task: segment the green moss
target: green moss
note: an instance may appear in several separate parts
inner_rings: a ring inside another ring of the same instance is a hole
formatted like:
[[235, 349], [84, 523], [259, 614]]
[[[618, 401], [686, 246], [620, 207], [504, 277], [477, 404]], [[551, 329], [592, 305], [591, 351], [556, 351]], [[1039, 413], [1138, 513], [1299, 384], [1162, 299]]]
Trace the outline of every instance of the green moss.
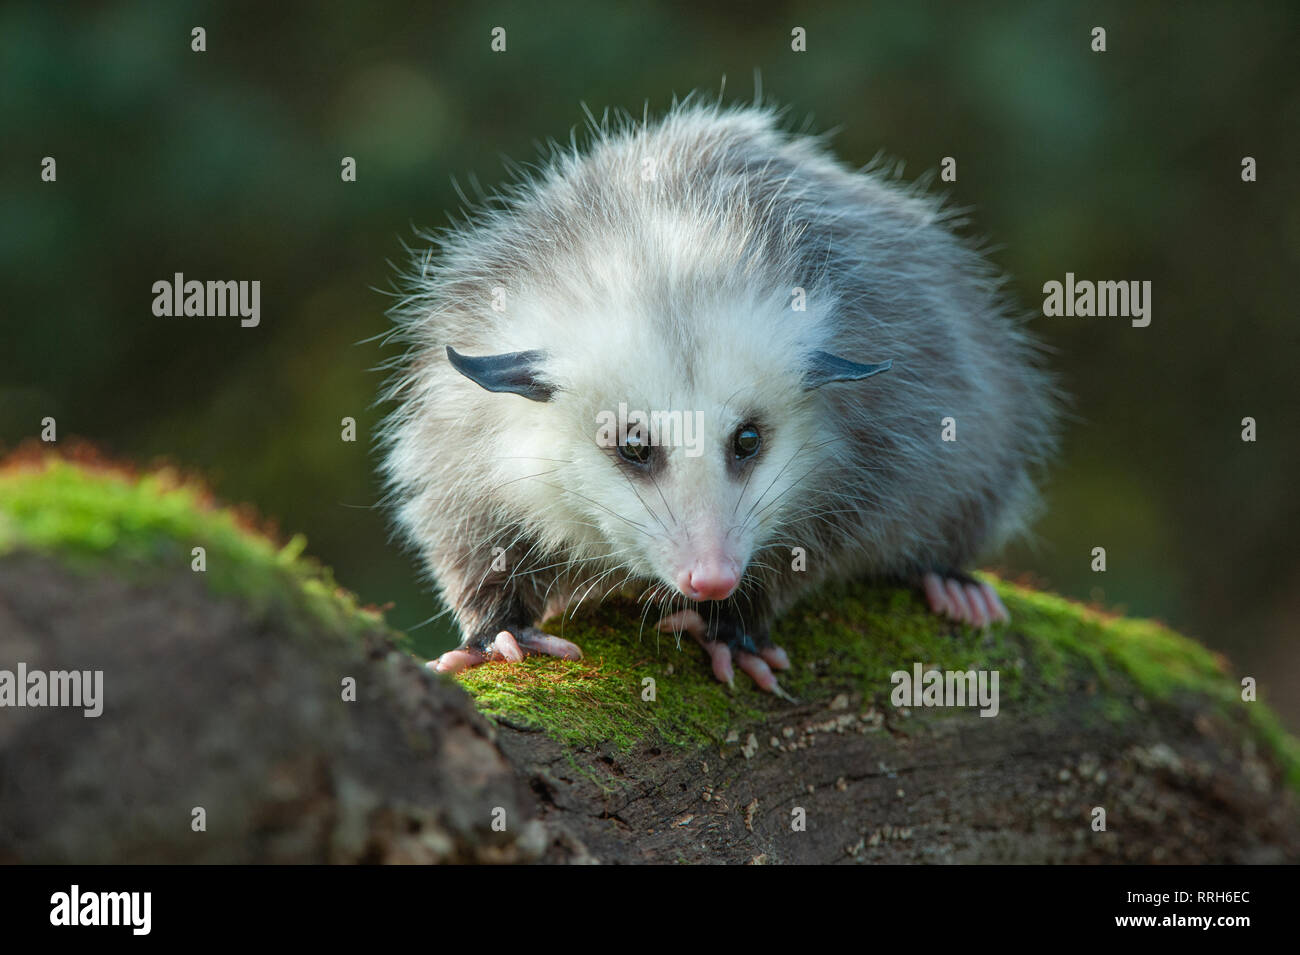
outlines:
[[[472, 670], [461, 678], [464, 686], [475, 696], [481, 710], [497, 717], [543, 728], [564, 741], [577, 745], [609, 742], [621, 749], [656, 734], [668, 743], [706, 742], [717, 737], [717, 729], [760, 715], [762, 701], [753, 694], [729, 690], [717, 683], [693, 653], [675, 653], [676, 638], [649, 630], [639, 639], [628, 634], [628, 621], [641, 619], [638, 611], [624, 601], [610, 601], [584, 614], [579, 621], [549, 622], [550, 632], [576, 639], [584, 649], [584, 660], [577, 662], [532, 658], [520, 664], [504, 664]], [[654, 680], [654, 700], [642, 701], [647, 677]]]
[[[1053, 595], [1003, 584], [998, 586], [1016, 620], [1016, 626], [1030, 638], [1039, 660], [1052, 659], [1060, 669], [1082, 662], [1104, 687], [1116, 692], [1128, 685], [1146, 697], [1165, 702], [1196, 697], [1206, 699], [1223, 712], [1246, 721], [1258, 738], [1277, 756], [1292, 787], [1300, 790], [1300, 743], [1284, 729], [1275, 712], [1262, 702], [1243, 702], [1241, 681], [1231, 675], [1226, 659], [1155, 621], [1110, 616]], [[1106, 701], [1113, 706], [1126, 698], [1117, 692]], [[1132, 715], [1131, 708], [1121, 715]]]
[[116, 573], [139, 577], [192, 570], [192, 548], [204, 547], [206, 569], [202, 576], [214, 592], [238, 596], [258, 612], [278, 609], [291, 611], [283, 616], [308, 628], [321, 624], [333, 632], [358, 633], [382, 624], [380, 614], [360, 608], [352, 595], [338, 587], [328, 569], [302, 556], [306, 541], [299, 535], [281, 547], [236, 510], [214, 506], [205, 488], [166, 469], [137, 475], [117, 468], [79, 466], [50, 455], [44, 459], [9, 464], [0, 470], [0, 555], [20, 550], [52, 556], [69, 568], [89, 571], [110, 565]]
[[[742, 673], [732, 689], [714, 681], [700, 649], [687, 637], [679, 649], [676, 638], [648, 630], [639, 638], [628, 635], [628, 621], [639, 621], [642, 608], [628, 600], [613, 600], [572, 620], [548, 622], [547, 629], [579, 643], [586, 657], [580, 662], [530, 659], [520, 664], [478, 668], [461, 678], [483, 710], [499, 718], [541, 728], [576, 746], [609, 741], [620, 747], [655, 736], [669, 745], [721, 741], [730, 729], [740, 729], [766, 712], [787, 705], [754, 689]], [[999, 667], [1003, 693], [1020, 685], [1021, 650], [1005, 631], [982, 634], [941, 626], [909, 591], [840, 586], [827, 589], [780, 619], [772, 635], [796, 657], [795, 667], [780, 677], [783, 688], [797, 698], [820, 698], [851, 690], [869, 698], [887, 696], [890, 675], [904, 658], [956, 669]], [[654, 679], [655, 699], [643, 700], [646, 678]]]
[[[1198, 697], [1242, 720], [1278, 756], [1292, 785], [1300, 788], [1300, 747], [1263, 703], [1245, 703], [1222, 658], [1155, 622], [1113, 617], [1055, 596], [1016, 586], [986, 575], [1005, 600], [1015, 623], [981, 632], [939, 620], [911, 591], [849, 584], [833, 585], [805, 601], [779, 621], [772, 635], [792, 652], [796, 667], [780, 677], [784, 689], [801, 699], [828, 699], [845, 690], [859, 692], [865, 701], [888, 706], [891, 673], [913, 661], [947, 670], [998, 669], [1002, 712], [1041, 713], [1073, 693], [1095, 684], [1097, 719], [1121, 721], [1137, 716], [1137, 698], [1165, 701]], [[628, 634], [628, 621], [639, 621], [641, 608], [631, 601], [616, 600], [568, 621], [550, 621], [546, 628], [582, 645], [586, 659], [576, 662], [535, 659], [473, 670], [461, 679], [485, 712], [511, 722], [539, 728], [574, 746], [611, 743], [618, 747], [653, 739], [673, 746], [719, 740], [766, 712], [778, 712], [788, 704], [758, 691], [741, 675], [732, 689], [715, 683], [700, 650], [689, 640], [679, 649], [672, 638], [651, 633], [639, 639]], [[644, 679], [655, 679], [655, 700], [642, 701]]]

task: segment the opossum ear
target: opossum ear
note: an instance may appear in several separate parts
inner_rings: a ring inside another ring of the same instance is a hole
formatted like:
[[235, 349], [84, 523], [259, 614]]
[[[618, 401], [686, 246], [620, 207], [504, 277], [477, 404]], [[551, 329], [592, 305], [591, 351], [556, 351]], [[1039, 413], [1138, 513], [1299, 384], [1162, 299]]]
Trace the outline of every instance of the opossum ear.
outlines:
[[538, 379], [538, 367], [545, 356], [543, 352], [537, 350], [478, 357], [465, 356], [456, 352], [451, 346], [446, 346], [448, 361], [456, 370], [488, 391], [514, 393], [534, 401], [545, 402], [551, 399], [555, 388]]
[[804, 380], [806, 390], [812, 390], [830, 382], [860, 380], [888, 370], [892, 367], [892, 359], [878, 364], [859, 364], [823, 351], [814, 351], [809, 356]]

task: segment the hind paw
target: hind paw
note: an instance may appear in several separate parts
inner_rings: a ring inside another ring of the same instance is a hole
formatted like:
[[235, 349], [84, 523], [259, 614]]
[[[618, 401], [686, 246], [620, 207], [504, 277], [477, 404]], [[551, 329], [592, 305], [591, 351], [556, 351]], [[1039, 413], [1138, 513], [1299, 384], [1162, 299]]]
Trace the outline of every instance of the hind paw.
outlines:
[[447, 652], [426, 665], [437, 672], [456, 673], [485, 663], [498, 661], [519, 662], [526, 656], [552, 656], [560, 659], [577, 660], [582, 659], [582, 650], [575, 644], [532, 627], [516, 627], [501, 630], [490, 638], [484, 637]]
[[1010, 615], [994, 588], [989, 584], [964, 574], [950, 573], [942, 574], [931, 572], [922, 577], [922, 588], [927, 601], [933, 612], [976, 627], [986, 627], [995, 622], [1009, 622]]

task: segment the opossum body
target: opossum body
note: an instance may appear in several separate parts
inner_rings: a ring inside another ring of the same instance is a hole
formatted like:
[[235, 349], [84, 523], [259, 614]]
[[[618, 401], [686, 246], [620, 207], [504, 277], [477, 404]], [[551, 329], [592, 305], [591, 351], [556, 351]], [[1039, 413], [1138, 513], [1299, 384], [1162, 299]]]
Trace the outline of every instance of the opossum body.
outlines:
[[537, 653], [577, 659], [579, 647], [536, 629], [548, 612], [635, 586], [666, 629], [690, 633], [708, 650], [716, 677], [730, 683], [737, 665], [765, 689], [780, 692], [773, 670], [790, 665], [768, 636], [771, 621], [808, 589], [834, 577], [905, 579], [921, 589], [933, 610], [979, 626], [1007, 616], [993, 589], [961, 573], [980, 552], [1023, 526], [1036, 500], [1031, 473], [1053, 447], [1052, 385], [980, 252], [952, 234], [939, 202], [871, 170], [853, 171], [836, 162], [819, 139], [782, 133], [771, 110], [684, 104], [654, 123], [596, 123], [587, 147], [554, 148], [548, 162], [437, 239], [441, 253], [420, 256], [396, 316], [398, 337], [410, 344], [388, 396], [398, 404], [386, 427], [386, 475], [399, 529], [419, 554], [462, 630], [463, 644], [433, 664], [444, 671]]

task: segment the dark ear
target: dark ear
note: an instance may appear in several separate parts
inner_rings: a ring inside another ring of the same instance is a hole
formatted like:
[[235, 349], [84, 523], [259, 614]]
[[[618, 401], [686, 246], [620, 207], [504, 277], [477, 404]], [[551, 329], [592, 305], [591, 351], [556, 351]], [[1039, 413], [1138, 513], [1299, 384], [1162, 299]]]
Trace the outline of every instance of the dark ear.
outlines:
[[823, 351], [813, 351], [808, 358], [805, 379], [806, 390], [812, 390], [830, 382], [860, 380], [888, 370], [892, 367], [892, 359], [878, 364], [859, 364]]
[[537, 350], [478, 357], [465, 356], [456, 352], [451, 346], [446, 346], [447, 356], [453, 368], [488, 391], [514, 393], [534, 401], [544, 402], [551, 399], [555, 388], [538, 379], [539, 365], [545, 356], [543, 352]]

